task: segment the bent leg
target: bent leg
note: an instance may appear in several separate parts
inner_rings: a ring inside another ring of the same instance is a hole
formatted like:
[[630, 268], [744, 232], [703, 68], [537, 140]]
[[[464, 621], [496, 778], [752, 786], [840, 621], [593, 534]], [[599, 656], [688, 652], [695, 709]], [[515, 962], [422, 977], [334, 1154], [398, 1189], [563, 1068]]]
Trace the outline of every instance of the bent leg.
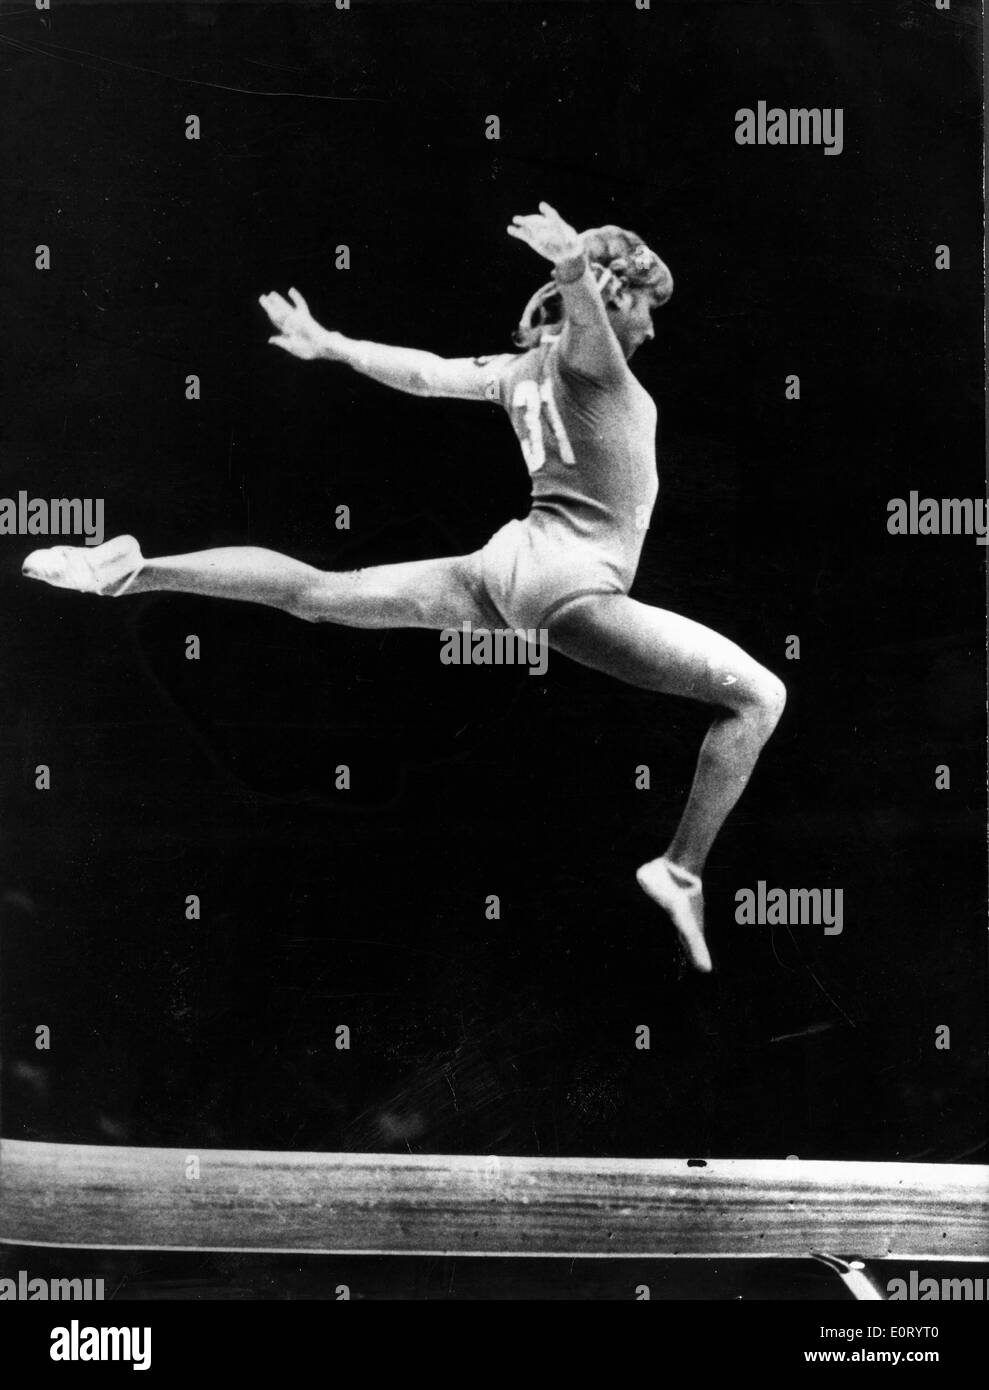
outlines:
[[498, 624], [486, 600], [475, 555], [377, 566], [353, 571], [324, 571], [274, 551], [253, 547], [230, 547], [146, 560], [127, 590], [128, 594], [153, 591], [172, 591], [258, 603], [280, 609], [309, 622], [329, 622], [361, 628], [444, 628], [468, 621], [478, 627]]
[[550, 628], [550, 645], [578, 661], [645, 689], [688, 697], [720, 708], [702, 744], [686, 808], [666, 853], [638, 869], [639, 885], [671, 915], [692, 964], [703, 972], [712, 968], [704, 937], [701, 875], [714, 839], [748, 782], [762, 748], [778, 722], [785, 703], [785, 685], [732, 642], [700, 624], [670, 612], [643, 605], [622, 595], [605, 595], [579, 600], [559, 615]]
[[713, 721], [702, 748], [687, 806], [667, 856], [690, 873], [700, 875], [715, 836], [749, 780], [759, 753], [779, 720], [786, 700], [784, 684], [734, 643], [702, 625], [672, 612], [651, 607], [621, 595], [600, 595], [576, 601], [551, 624], [549, 645], [578, 661], [645, 689], [687, 697], [723, 708]]

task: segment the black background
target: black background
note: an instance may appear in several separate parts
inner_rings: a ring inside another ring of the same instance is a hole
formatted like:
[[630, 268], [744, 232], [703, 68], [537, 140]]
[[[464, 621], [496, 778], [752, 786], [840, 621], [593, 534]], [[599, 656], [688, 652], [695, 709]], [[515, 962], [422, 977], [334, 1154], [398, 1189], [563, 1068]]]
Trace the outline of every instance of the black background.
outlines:
[[[545, 196], [579, 227], [615, 221], [639, 231], [672, 266], [678, 289], [634, 367], [662, 409], [661, 499], [633, 594], [722, 630], [787, 680], [788, 713], [713, 853], [706, 886], [715, 976], [685, 975], [667, 925], [634, 885], [634, 867], [664, 848], [683, 803], [706, 714], [551, 658], [549, 673], [441, 666], [435, 634], [315, 628], [263, 609], [159, 594], [111, 604], [26, 584], [18, 570], [33, 539], [0, 537], [0, 769], [3, 819], [2, 1016], [6, 1136], [117, 1143], [470, 1152], [961, 1160], [977, 1158], [984, 1122], [984, 551], [969, 537], [889, 537], [885, 503], [896, 495], [983, 496], [979, 35], [974, 4], [655, 4], [354, 4], [349, 12], [297, 5], [4, 7], [0, 28], [4, 88], [2, 495], [105, 497], [108, 534], [134, 532], [148, 555], [252, 542], [334, 569], [472, 550], [526, 503], [527, 477], [507, 422], [491, 407], [405, 398], [339, 369], [293, 361], [270, 348], [257, 294], [297, 285], [319, 319], [352, 335], [461, 355], [500, 351], [544, 268], [503, 229]], [[844, 108], [845, 150], [737, 147], [734, 112], [758, 102]], [[843, 888], [845, 933], [736, 925], [734, 892], [768, 885]], [[36, 764], [52, 766], [52, 791], [34, 790]], [[202, 921], [184, 920], [186, 894], [202, 896]], [[951, 245], [951, 271], [934, 270], [936, 244]], [[33, 269], [39, 242], [52, 246], [52, 270]], [[352, 790], [333, 790], [337, 764], [351, 766]], [[935, 765], [951, 766], [951, 791], [935, 791]], [[795, 371], [803, 398], [785, 402], [782, 382]], [[351, 532], [333, 529], [337, 505], [351, 507]], [[187, 634], [201, 637], [202, 660], [185, 661]], [[633, 1047], [638, 1024], [652, 1027], [651, 1051]], [[337, 1024], [352, 1029], [351, 1051], [334, 1049]], [[189, 372], [202, 379], [202, 400], [184, 399]], [[34, 1050], [40, 1023], [53, 1029], [50, 1052]], [[351, 247], [351, 270], [334, 269], [336, 245]], [[202, 139], [185, 140], [186, 115], [200, 116]], [[487, 115], [500, 116], [501, 141], [484, 139]], [[937, 1025], [950, 1025], [951, 1050], [934, 1049]], [[486, 895], [500, 895], [501, 920], [485, 919]], [[633, 772], [645, 762], [653, 789], [636, 791]]]

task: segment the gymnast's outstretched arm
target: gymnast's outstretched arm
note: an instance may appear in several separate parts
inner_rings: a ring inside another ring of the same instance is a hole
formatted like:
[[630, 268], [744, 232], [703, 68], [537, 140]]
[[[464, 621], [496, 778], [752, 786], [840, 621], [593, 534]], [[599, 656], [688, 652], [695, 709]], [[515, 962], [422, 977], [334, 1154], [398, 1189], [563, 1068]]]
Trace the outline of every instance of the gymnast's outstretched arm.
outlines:
[[289, 289], [291, 303], [275, 292], [260, 296], [260, 302], [277, 331], [268, 341], [302, 360], [321, 360], [341, 363], [387, 386], [413, 395], [477, 400], [492, 399], [491, 386], [502, 358], [476, 358], [446, 359], [430, 352], [351, 339], [337, 331], [326, 329], [314, 319], [305, 301], [296, 289]]

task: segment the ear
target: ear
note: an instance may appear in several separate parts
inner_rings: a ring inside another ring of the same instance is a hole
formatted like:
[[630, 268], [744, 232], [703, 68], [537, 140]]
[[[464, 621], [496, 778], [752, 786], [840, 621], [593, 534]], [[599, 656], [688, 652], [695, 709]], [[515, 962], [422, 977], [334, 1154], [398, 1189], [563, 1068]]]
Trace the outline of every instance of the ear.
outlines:
[[634, 297], [630, 289], [626, 287], [617, 291], [608, 302], [607, 308], [624, 314], [632, 306]]

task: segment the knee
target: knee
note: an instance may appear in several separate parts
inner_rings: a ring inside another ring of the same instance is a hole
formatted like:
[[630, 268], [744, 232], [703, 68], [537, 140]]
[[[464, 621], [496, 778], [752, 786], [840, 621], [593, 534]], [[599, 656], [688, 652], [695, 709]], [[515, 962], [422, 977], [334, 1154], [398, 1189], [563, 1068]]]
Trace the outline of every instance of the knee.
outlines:
[[321, 582], [317, 579], [308, 578], [296, 584], [284, 608], [289, 614], [305, 622], [314, 623], [321, 621], [324, 607]]
[[785, 708], [787, 697], [787, 688], [781, 679], [767, 670], [763, 670], [753, 693], [752, 713], [764, 729], [767, 737], [773, 732], [779, 722]]

